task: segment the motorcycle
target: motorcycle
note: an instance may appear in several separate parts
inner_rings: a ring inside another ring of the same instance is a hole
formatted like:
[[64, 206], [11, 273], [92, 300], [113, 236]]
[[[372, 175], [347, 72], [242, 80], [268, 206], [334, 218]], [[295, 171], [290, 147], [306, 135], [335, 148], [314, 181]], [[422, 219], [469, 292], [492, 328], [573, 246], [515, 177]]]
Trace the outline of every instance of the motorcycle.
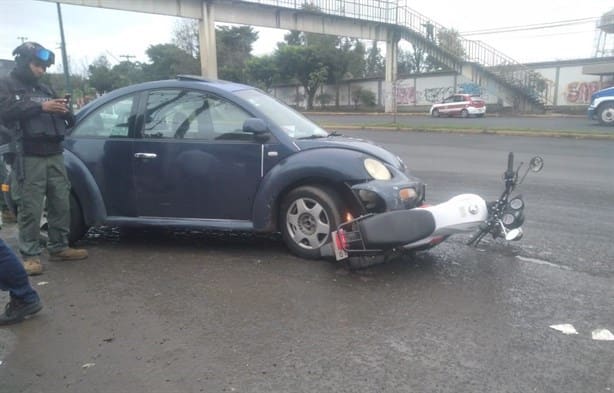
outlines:
[[532, 157], [522, 177], [520, 173], [523, 161], [514, 169], [514, 155], [511, 151], [508, 155], [507, 168], [503, 175], [504, 191], [496, 201], [487, 202], [477, 194], [460, 194], [440, 204], [429, 206], [425, 205], [412, 209], [365, 215], [342, 223], [332, 234], [332, 253], [337, 260], [389, 255], [399, 251], [420, 251], [429, 249], [441, 243], [454, 234], [477, 231], [466, 244], [475, 248], [489, 233], [493, 239], [502, 238], [508, 241], [517, 241], [523, 237], [524, 210], [525, 204], [521, 195], [512, 196], [512, 192], [523, 182], [529, 171], [540, 172], [545, 162], [538, 156]]

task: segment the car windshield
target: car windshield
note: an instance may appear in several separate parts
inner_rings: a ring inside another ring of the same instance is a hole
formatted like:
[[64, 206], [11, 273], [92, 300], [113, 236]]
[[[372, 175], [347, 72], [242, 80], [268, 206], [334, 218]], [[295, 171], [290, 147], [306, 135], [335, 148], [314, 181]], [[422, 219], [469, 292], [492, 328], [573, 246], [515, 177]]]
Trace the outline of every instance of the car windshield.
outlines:
[[303, 139], [324, 138], [330, 135], [324, 130], [296, 111], [273, 98], [257, 90], [244, 90], [235, 93], [236, 95], [248, 101], [255, 107], [261, 111], [283, 130], [287, 134], [292, 138]]

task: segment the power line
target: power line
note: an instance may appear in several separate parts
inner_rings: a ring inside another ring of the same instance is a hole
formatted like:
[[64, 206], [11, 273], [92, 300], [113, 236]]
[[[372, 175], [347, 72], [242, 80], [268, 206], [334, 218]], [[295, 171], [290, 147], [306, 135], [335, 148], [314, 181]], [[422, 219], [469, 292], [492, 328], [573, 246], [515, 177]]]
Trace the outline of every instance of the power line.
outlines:
[[514, 26], [477, 30], [465, 32], [461, 32], [460, 35], [464, 36], [473, 35], [480, 35], [495, 34], [511, 32], [533, 30], [552, 28], [562, 27], [588, 23], [591, 22], [596, 22], [599, 18], [591, 17], [593, 18], [588, 18], [565, 20], [545, 23]]

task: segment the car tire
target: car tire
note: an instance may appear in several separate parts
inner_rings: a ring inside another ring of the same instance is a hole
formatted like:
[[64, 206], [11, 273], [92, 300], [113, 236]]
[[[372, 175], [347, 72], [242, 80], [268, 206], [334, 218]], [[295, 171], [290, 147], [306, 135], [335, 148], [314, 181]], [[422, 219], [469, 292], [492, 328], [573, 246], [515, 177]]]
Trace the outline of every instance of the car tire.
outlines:
[[464, 109], [460, 112], [460, 116], [463, 118], [467, 118], [469, 115], [468, 111], [465, 109]]
[[432, 112], [432, 117], [440, 117], [440, 114], [438, 109], [434, 109]]
[[79, 202], [73, 193], [70, 193], [69, 204], [70, 202], [70, 221], [69, 244], [73, 245], [84, 237], [88, 229], [84, 221], [82, 210]]
[[331, 232], [335, 230], [341, 222], [342, 203], [338, 193], [327, 187], [301, 186], [288, 193], [280, 205], [279, 224], [284, 242], [291, 252], [302, 258], [309, 259], [317, 259], [321, 258], [320, 248], [329, 242]]
[[599, 108], [598, 113], [598, 121], [603, 125], [614, 125], [614, 102], [603, 103]]

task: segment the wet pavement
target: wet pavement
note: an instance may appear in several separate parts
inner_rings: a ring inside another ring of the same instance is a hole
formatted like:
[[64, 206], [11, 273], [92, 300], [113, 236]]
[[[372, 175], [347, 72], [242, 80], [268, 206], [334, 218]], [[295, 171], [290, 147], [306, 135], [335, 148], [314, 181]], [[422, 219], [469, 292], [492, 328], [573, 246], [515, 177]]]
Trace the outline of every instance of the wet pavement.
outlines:
[[[498, 196], [507, 150], [514, 150], [520, 160], [539, 152], [545, 159], [544, 172], [529, 176], [520, 190], [528, 203], [524, 239], [516, 244], [489, 240], [475, 249], [464, 246], [467, 236], [458, 236], [426, 253], [401, 257], [356, 272], [332, 261], [305, 261], [290, 255], [277, 236], [262, 237], [245, 234], [155, 231], [135, 232], [101, 227], [79, 245], [88, 249], [91, 258], [77, 262], [46, 262], [46, 273], [31, 280], [46, 304], [41, 314], [17, 326], [0, 329], [0, 392], [339, 392], [606, 392], [614, 390], [614, 341], [599, 339], [602, 330], [614, 331], [614, 251], [611, 241], [614, 191], [612, 180], [612, 142], [524, 138], [362, 132], [352, 134], [373, 139], [400, 155], [416, 174], [428, 181], [428, 199], [435, 204], [461, 192], [474, 192], [487, 197]], [[15, 228], [8, 226], [0, 234], [15, 246]], [[578, 334], [566, 334], [552, 326], [571, 324]]]

